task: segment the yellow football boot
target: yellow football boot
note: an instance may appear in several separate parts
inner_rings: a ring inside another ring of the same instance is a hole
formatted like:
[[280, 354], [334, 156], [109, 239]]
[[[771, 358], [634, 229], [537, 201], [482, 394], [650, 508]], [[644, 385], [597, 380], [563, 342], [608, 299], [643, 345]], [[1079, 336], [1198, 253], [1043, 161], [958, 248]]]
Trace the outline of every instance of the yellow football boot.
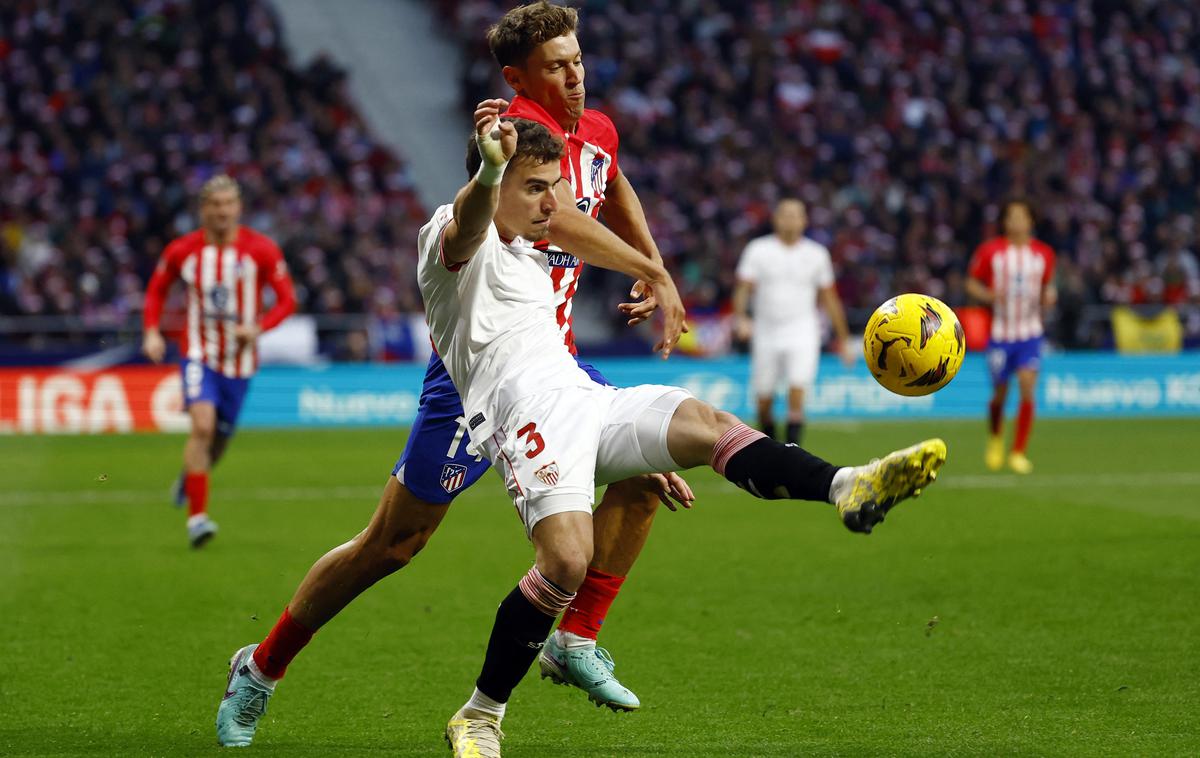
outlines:
[[985, 453], [985, 463], [988, 469], [992, 471], [998, 471], [1003, 468], [1005, 459], [1005, 448], [1003, 436], [991, 436], [988, 441]]
[[919, 495], [924, 488], [934, 481], [947, 456], [947, 449], [944, 440], [934, 438], [889, 454], [864, 466], [856, 467], [851, 474], [852, 479], [843, 486], [836, 499], [836, 506], [843, 523], [852, 531], [870, 533], [874, 525], [884, 520], [886, 513], [902, 500]]
[[1008, 467], [1015, 473], [1025, 475], [1032, 473], [1033, 469], [1033, 465], [1023, 452], [1013, 451], [1008, 458]]

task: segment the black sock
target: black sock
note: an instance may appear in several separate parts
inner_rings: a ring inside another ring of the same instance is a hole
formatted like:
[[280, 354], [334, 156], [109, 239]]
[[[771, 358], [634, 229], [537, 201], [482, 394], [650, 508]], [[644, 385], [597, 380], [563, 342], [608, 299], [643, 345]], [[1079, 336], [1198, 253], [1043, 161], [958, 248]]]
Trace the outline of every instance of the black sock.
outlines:
[[788, 422], [786, 429], [786, 442], [790, 444], [800, 445], [802, 439], [804, 426], [804, 422]]
[[759, 416], [759, 429], [768, 437], [772, 439], [776, 439], [776, 426], [773, 419]]
[[513, 690], [523, 677], [537, 656], [553, 625], [556, 617], [547, 615], [537, 608], [524, 596], [519, 587], [515, 587], [499, 606], [489, 641], [483, 667], [476, 684], [479, 690], [492, 699], [502, 703], [507, 702]]
[[762, 499], [781, 499], [785, 498], [828, 502], [832, 481], [839, 468], [798, 447], [785, 445], [770, 439], [759, 439], [733, 455], [726, 465], [724, 472], [725, 477], [739, 487]]

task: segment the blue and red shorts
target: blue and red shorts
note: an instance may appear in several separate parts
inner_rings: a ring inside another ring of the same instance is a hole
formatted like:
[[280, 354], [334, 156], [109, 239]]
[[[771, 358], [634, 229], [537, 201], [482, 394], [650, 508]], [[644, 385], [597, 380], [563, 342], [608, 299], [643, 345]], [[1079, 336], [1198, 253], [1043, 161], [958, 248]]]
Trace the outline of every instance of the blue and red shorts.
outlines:
[[993, 342], [988, 345], [987, 360], [994, 384], [1006, 384], [1015, 372], [1023, 370], [1039, 370], [1043, 337], [1013, 342]]
[[249, 385], [249, 379], [228, 377], [210, 368], [202, 362], [193, 360], [184, 360], [181, 365], [183, 384], [184, 407], [189, 408], [194, 402], [205, 402], [212, 403], [216, 409], [218, 434], [229, 436], [233, 434]]
[[[435, 504], [448, 504], [460, 493], [478, 481], [491, 466], [487, 458], [466, 452], [469, 442], [465, 415], [461, 400], [440, 358], [435, 354], [429, 362], [418, 409], [405, 449], [391, 473], [419, 499]], [[592, 366], [576, 359], [580, 366], [596, 383], [607, 386], [609, 382]]]

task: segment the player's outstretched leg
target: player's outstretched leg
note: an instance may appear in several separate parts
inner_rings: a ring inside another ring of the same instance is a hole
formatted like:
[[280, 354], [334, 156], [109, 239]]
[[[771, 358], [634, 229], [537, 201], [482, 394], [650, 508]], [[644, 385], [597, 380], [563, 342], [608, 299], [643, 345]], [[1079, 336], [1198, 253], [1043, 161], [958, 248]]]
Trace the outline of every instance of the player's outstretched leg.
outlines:
[[274, 691], [274, 684], [258, 671], [253, 659], [253, 653], [257, 645], [249, 645], [237, 651], [230, 660], [230, 669], [225, 693], [218, 710], [216, 721], [218, 744], [227, 747], [245, 747], [251, 744], [259, 721], [266, 712], [268, 702]]
[[697, 466], [706, 459], [713, 469], [744, 490], [762, 499], [796, 499], [828, 502], [836, 505], [843, 523], [853, 531], [868, 533], [881, 521], [889, 510], [903, 500], [917, 495], [934, 480], [946, 457], [946, 444], [940, 439], [928, 440], [859, 467], [837, 467], [796, 446], [780, 444], [742, 423], [733, 416], [694, 399], [688, 399], [679, 405], [668, 429], [668, 447], [672, 458], [683, 467]]

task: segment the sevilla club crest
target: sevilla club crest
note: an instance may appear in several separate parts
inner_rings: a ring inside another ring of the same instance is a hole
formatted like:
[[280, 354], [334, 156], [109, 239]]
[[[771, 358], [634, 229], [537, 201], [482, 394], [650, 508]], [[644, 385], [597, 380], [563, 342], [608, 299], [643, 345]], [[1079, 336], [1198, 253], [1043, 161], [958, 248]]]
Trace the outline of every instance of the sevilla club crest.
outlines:
[[556, 485], [559, 479], [559, 471], [556, 462], [552, 462], [541, 467], [535, 471], [535, 477], [549, 487]]

